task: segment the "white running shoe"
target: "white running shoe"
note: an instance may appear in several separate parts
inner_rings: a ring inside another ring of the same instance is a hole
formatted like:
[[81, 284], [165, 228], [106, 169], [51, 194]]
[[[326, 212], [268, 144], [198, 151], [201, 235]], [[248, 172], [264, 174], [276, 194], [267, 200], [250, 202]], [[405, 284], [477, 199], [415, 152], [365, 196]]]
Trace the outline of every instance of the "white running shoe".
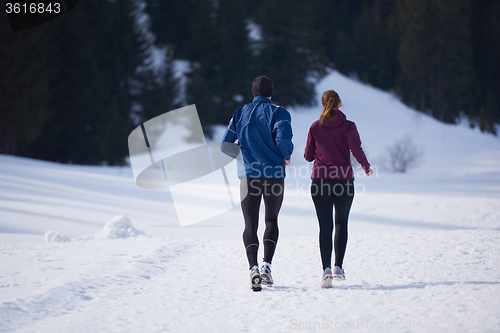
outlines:
[[321, 286], [321, 288], [332, 288], [332, 283], [333, 277], [332, 272], [330, 267], [327, 267], [324, 271]]
[[338, 281], [341, 281], [346, 280], [345, 275], [345, 273], [343, 269], [337, 266], [335, 266], [332, 274], [334, 279]]
[[268, 285], [273, 285], [274, 282], [271, 273], [271, 266], [269, 263], [265, 262], [264, 263], [261, 268], [261, 273], [262, 283]]
[[262, 287], [262, 279], [257, 264], [250, 269], [250, 277], [251, 287], [253, 291], [261, 291]]

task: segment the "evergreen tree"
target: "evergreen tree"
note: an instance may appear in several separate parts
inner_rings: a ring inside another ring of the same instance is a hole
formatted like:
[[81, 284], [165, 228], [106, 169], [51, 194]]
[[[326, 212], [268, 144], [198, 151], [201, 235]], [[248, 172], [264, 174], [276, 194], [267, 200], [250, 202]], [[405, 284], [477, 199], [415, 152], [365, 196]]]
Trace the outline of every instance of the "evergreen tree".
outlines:
[[478, 0], [471, 3], [471, 35], [473, 55], [474, 70], [473, 93], [473, 98], [470, 105], [468, 115], [473, 124], [478, 123], [481, 130], [496, 133], [495, 123], [500, 123], [500, 96], [498, 93], [500, 90], [500, 64], [498, 60], [500, 57], [500, 1], [496, 0]]
[[83, 164], [96, 164], [106, 162], [110, 164], [122, 164], [128, 152], [127, 138], [131, 128], [130, 114], [133, 101], [132, 94], [132, 84], [136, 76], [136, 69], [144, 61], [145, 53], [135, 26], [133, 14], [135, 7], [134, 2], [128, 0], [119, 2], [95, 1], [83, 2], [63, 18], [49, 23], [53, 37], [57, 36], [55, 50], [61, 70], [54, 72], [51, 81], [51, 90], [53, 94], [52, 105], [56, 113], [44, 129], [44, 133], [34, 145], [35, 157], [50, 160]]
[[327, 12], [329, 15], [322, 14], [331, 22], [327, 27], [331, 27], [331, 31], [327, 34], [330, 38], [327, 44], [327, 50], [330, 63], [338, 71], [347, 75], [357, 71], [357, 54], [356, 45], [351, 40], [357, 23], [362, 12], [363, 4], [363, 0], [358, 0], [344, 1], [331, 1], [333, 8]]
[[100, 120], [102, 127], [100, 147], [102, 153], [108, 163], [117, 164], [123, 163], [123, 159], [128, 153], [127, 139], [131, 129], [131, 122], [130, 115], [132, 106], [134, 102], [133, 93], [134, 84], [138, 79], [137, 68], [143, 64], [147, 56], [146, 51], [147, 45], [137, 30], [134, 14], [137, 8], [136, 2], [132, 0], [121, 0], [108, 3], [109, 23], [104, 26], [104, 33], [109, 36], [98, 39], [98, 47], [101, 57], [99, 69], [103, 76], [103, 80], [109, 84], [108, 86], [105, 104], [107, 111]]
[[[164, 1], [166, 0], [146, 0], [146, 7], [145, 12], [149, 15], [151, 23], [151, 31], [156, 35], [156, 45], [161, 46], [168, 45], [172, 50], [174, 59], [191, 59], [191, 53], [192, 51], [190, 42], [191, 34], [190, 30], [194, 14], [196, 9], [200, 4], [200, 0]], [[205, 14], [210, 15], [210, 10]]]
[[356, 73], [361, 80], [383, 89], [390, 89], [394, 87], [394, 83], [397, 73], [398, 68], [397, 57], [397, 45], [395, 37], [390, 33], [388, 15], [391, 10], [393, 5], [393, 1], [379, 1], [365, 1], [362, 6], [361, 13], [351, 33], [342, 35], [339, 45], [337, 53], [339, 57], [339, 65], [344, 72], [351, 73]]
[[30, 155], [30, 146], [40, 135], [45, 124], [53, 114], [53, 110], [50, 104], [52, 93], [49, 87], [50, 75], [49, 68], [57, 66], [50, 46], [52, 42], [48, 35], [48, 28], [43, 26], [13, 34], [6, 20], [0, 23], [0, 71], [2, 75], [0, 82], [0, 153], [25, 156]]
[[470, 98], [471, 63], [471, 48], [467, 14], [469, 7], [469, 0], [458, 0], [453, 2], [425, 0], [421, 1], [402, 0], [398, 2], [394, 12], [398, 21], [397, 26], [399, 37], [399, 54], [400, 70], [396, 85], [396, 89], [402, 97], [404, 102], [414, 106], [421, 111], [430, 112], [434, 117], [443, 121], [453, 123], [460, 115]]
[[198, 1], [190, 32], [190, 37], [192, 69], [188, 74], [188, 82], [186, 94], [188, 104], [196, 104], [202, 125], [206, 128], [207, 135], [211, 133], [207, 125], [217, 123], [227, 123], [234, 111], [244, 102], [248, 103], [251, 99], [251, 81], [249, 69], [252, 63], [249, 46], [248, 32], [246, 28], [245, 2], [241, 0], [221, 0], [216, 3], [206, 0]]
[[216, 17], [217, 13], [211, 1], [207, 0], [198, 0], [189, 32], [189, 39], [188, 44], [191, 51], [191, 69], [188, 74], [188, 83], [186, 89], [186, 98], [188, 104], [196, 104], [201, 123], [207, 131], [206, 125], [215, 124], [215, 115], [219, 109], [222, 100], [217, 94], [218, 88], [220, 88], [219, 75], [220, 66], [222, 58], [220, 51], [220, 40], [218, 30], [218, 25]]
[[[347, 13], [343, 12], [342, 7], [352, 5], [353, 1], [348, 2], [340, 0], [321, 0], [308, 3], [309, 9], [307, 20], [309, 35], [314, 37], [307, 39], [309, 46], [317, 57], [318, 62], [331, 68], [335, 67], [337, 51], [339, 50], [338, 37], [341, 30], [345, 29], [344, 25], [348, 22], [347, 17]], [[354, 15], [354, 13], [349, 14]]]
[[263, 2], [257, 23], [262, 27], [262, 49], [258, 58], [258, 71], [252, 76], [266, 75], [273, 79], [275, 86], [275, 102], [285, 106], [308, 105], [314, 103], [315, 91], [313, 77], [321, 77], [324, 73], [325, 67], [317, 62], [317, 55], [310, 46], [309, 38], [316, 38], [310, 34], [311, 28], [311, 23], [308, 19], [308, 15], [314, 7], [308, 5], [301, 1], [295, 0], [286, 1], [274, 0], [267, 0]]
[[243, 0], [219, 0], [218, 17], [220, 42], [220, 68], [218, 72], [218, 85], [215, 93], [221, 100], [215, 119], [215, 123], [227, 123], [234, 112], [242, 103], [248, 103], [252, 100], [251, 85], [252, 80], [251, 71], [255, 60], [251, 53], [250, 49], [249, 32], [246, 27], [246, 19], [245, 4]]
[[173, 68], [171, 52], [166, 52], [164, 59], [164, 63], [161, 70], [156, 70], [152, 68], [141, 71], [139, 75], [137, 96], [135, 97], [137, 111], [134, 114], [135, 119], [134, 126], [149, 120], [164, 113], [172, 110], [181, 106], [176, 101], [179, 92], [177, 84], [173, 76]]
[[[51, 68], [50, 89], [53, 93], [51, 105], [55, 112], [54, 117], [47, 123], [41, 136], [33, 145], [34, 157], [59, 162], [91, 163], [95, 164], [100, 159], [91, 148], [94, 144], [96, 129], [91, 117], [100, 111], [98, 103], [93, 103], [104, 82], [98, 80], [98, 70], [95, 56], [96, 46], [92, 34], [91, 25], [87, 18], [92, 8], [89, 3], [77, 7], [62, 18], [48, 23], [51, 38], [57, 37], [54, 41], [53, 51], [57, 59], [58, 67]], [[86, 159], [91, 157], [91, 161]]]

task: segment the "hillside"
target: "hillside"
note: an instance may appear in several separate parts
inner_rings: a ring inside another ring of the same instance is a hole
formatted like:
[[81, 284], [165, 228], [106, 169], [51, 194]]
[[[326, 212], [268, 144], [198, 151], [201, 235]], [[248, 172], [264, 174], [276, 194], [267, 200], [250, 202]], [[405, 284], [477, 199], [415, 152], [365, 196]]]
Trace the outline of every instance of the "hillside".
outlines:
[[[500, 288], [500, 139], [464, 125], [446, 125], [405, 106], [392, 95], [333, 72], [318, 84], [317, 92], [333, 89], [339, 92], [347, 118], [356, 122], [366, 152], [375, 167], [388, 146], [408, 134], [424, 153], [420, 165], [404, 174], [394, 174], [380, 169], [372, 178], [358, 177], [355, 197], [350, 220], [350, 235], [345, 262], [347, 281], [327, 290], [320, 289], [321, 268], [317, 240], [318, 228], [314, 210], [307, 188], [310, 166], [302, 157], [307, 131], [322, 110], [319, 106], [291, 110], [295, 148], [286, 182], [287, 189], [280, 219], [280, 238], [273, 266], [275, 286], [256, 294], [250, 291], [241, 236], [243, 224], [239, 207], [206, 221], [182, 228], [178, 224], [174, 206], [168, 191], [145, 190], [135, 186], [131, 168], [66, 165], [2, 155], [0, 161], [0, 331], [31, 332], [73, 331], [164, 332], [259, 332], [315, 331], [322, 329], [336, 329], [368, 331], [422, 331], [497, 332], [500, 322], [498, 295]], [[220, 136], [224, 128], [215, 131]]]

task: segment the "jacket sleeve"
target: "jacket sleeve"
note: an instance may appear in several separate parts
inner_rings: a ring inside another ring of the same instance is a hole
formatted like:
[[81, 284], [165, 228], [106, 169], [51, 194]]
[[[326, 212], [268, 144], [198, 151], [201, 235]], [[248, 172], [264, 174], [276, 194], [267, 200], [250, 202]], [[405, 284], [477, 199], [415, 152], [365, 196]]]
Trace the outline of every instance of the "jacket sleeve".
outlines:
[[233, 116], [225, 132], [220, 146], [220, 150], [225, 154], [231, 157], [236, 158], [239, 153], [239, 149], [238, 145], [234, 144], [234, 143], [237, 139], [236, 129], [234, 121], [234, 116]]
[[233, 116], [230, 121], [228, 126], [223, 136], [222, 141], [223, 142], [229, 142], [234, 143], [237, 139], [236, 127], [234, 121], [234, 116]]
[[307, 160], [305, 161], [311, 162], [315, 159], [314, 156], [316, 148], [316, 145], [314, 136], [312, 134], [312, 127], [311, 127], [308, 134], [307, 141], [305, 149], [304, 158]]
[[348, 145], [353, 155], [360, 164], [364, 170], [370, 170], [370, 165], [363, 150], [361, 146], [361, 142], [360, 137], [355, 124], [351, 122], [347, 129], [347, 135]]
[[288, 160], [290, 159], [294, 147], [292, 141], [292, 136], [293, 136], [291, 124], [291, 117], [288, 111], [282, 107], [279, 107], [277, 111], [273, 129], [273, 133], [275, 138], [275, 142], [276, 146], [281, 153], [283, 157]]

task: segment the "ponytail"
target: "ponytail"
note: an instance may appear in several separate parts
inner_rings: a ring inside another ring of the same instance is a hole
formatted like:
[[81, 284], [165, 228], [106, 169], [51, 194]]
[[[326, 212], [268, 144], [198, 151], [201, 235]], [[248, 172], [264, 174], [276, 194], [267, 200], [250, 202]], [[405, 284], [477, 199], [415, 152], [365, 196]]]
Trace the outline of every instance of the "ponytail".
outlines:
[[333, 109], [338, 109], [340, 105], [340, 98], [337, 92], [332, 90], [328, 90], [323, 93], [322, 98], [322, 103], [324, 107], [319, 119], [319, 124], [324, 125], [331, 120], [335, 120], [333, 113]]

